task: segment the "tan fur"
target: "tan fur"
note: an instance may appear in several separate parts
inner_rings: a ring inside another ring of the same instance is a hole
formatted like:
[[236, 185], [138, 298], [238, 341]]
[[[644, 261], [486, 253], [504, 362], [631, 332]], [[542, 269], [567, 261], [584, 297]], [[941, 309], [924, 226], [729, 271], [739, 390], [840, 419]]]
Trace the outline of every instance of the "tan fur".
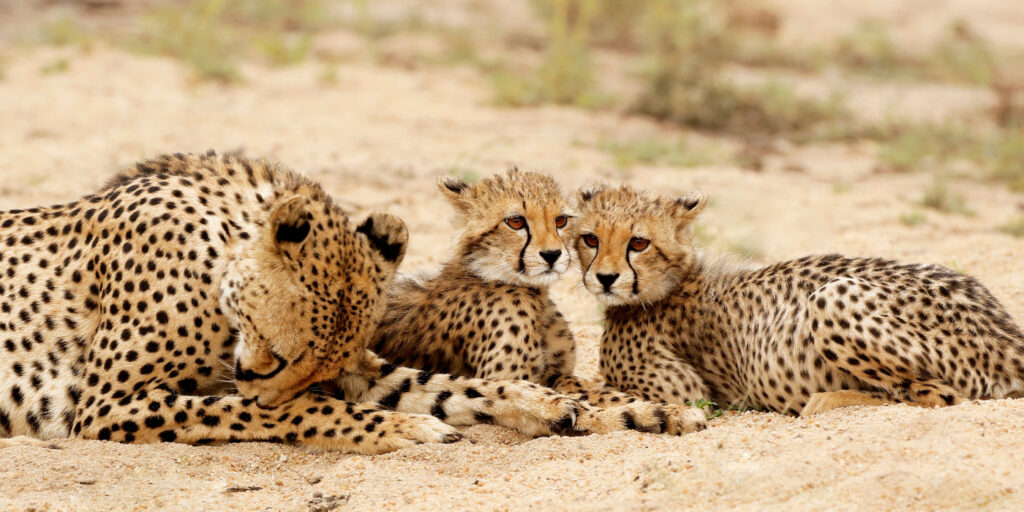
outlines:
[[0, 412], [0, 436], [73, 437], [130, 442], [173, 441], [198, 444], [250, 440], [289, 442], [362, 453], [380, 453], [417, 443], [457, 440], [457, 431], [429, 413], [440, 410], [453, 422], [473, 423], [484, 417], [537, 434], [574, 431], [578, 402], [530, 384], [464, 379], [391, 366], [366, 349], [385, 306], [384, 297], [409, 240], [404, 223], [392, 215], [377, 212], [356, 226], [317, 184], [273, 163], [211, 153], [204, 155], [164, 155], [122, 172], [97, 193], [66, 205], [0, 212]]
[[[579, 416], [578, 427], [600, 433], [630, 428], [646, 431], [681, 433], [704, 427], [704, 413], [692, 408], [657, 405], [641, 401], [597, 383], [582, 382], [573, 376], [576, 346], [567, 324], [548, 294], [548, 286], [567, 268], [571, 253], [564, 241], [571, 239], [573, 221], [570, 217], [560, 229], [555, 219], [575, 215], [556, 183], [547, 175], [511, 170], [471, 186], [453, 178], [441, 178], [439, 188], [457, 210], [456, 225], [460, 227], [455, 253], [436, 276], [399, 278], [389, 297], [388, 308], [372, 346], [386, 358], [415, 367], [483, 378], [520, 379], [544, 384], [592, 404]], [[515, 215], [526, 219], [523, 227], [517, 230], [505, 221]], [[551, 263], [542, 260], [542, 251], [559, 251], [559, 258]]]
[[[610, 384], [646, 400], [680, 403], [707, 397], [721, 404], [793, 412], [817, 412], [842, 405], [898, 401], [927, 406], [952, 405], [969, 398], [1012, 397], [1024, 388], [1024, 335], [996, 299], [975, 279], [933, 265], [907, 265], [881, 259], [851, 258], [838, 255], [812, 256], [761, 267], [726, 264], [696, 256], [686, 229], [706, 203], [705, 195], [696, 192], [677, 200], [660, 197], [626, 186], [590, 189], [578, 194], [579, 225], [576, 243], [587, 289], [608, 305], [601, 351], [601, 372]], [[633, 236], [651, 240], [643, 251], [626, 249]], [[611, 287], [599, 282], [601, 274], [620, 273]], [[597, 249], [586, 244], [589, 235], [599, 240]]]

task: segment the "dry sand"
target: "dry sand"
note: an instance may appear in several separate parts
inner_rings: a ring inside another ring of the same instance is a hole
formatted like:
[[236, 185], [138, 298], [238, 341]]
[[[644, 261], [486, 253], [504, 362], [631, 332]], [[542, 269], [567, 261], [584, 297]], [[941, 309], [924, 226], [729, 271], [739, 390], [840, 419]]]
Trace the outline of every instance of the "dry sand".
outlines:
[[[931, 177], [873, 173], [872, 148], [844, 146], [784, 148], [758, 174], [725, 165], [685, 170], [647, 166], [619, 172], [595, 145], [603, 137], [678, 136], [671, 129], [641, 120], [561, 108], [503, 110], [487, 105], [487, 83], [470, 69], [395, 69], [357, 60], [342, 64], [336, 86], [319, 85], [316, 63], [283, 70], [246, 68], [249, 84], [234, 88], [190, 84], [185, 71], [171, 60], [135, 57], [100, 46], [85, 54], [76, 49], [6, 48], [6, 79], [0, 82], [0, 210], [65, 201], [97, 187], [116, 167], [163, 151], [244, 150], [279, 160], [318, 179], [358, 214], [374, 209], [390, 210], [407, 220], [413, 236], [405, 270], [433, 269], [447, 253], [450, 240], [449, 213], [432, 186], [434, 176], [459, 168], [491, 173], [512, 164], [550, 172], [571, 188], [589, 180], [628, 181], [674, 194], [696, 186], [710, 192], [715, 202], [700, 223], [712, 250], [740, 246], [757, 249], [767, 261], [827, 250], [952, 265], [984, 280], [1018, 320], [1024, 320], [1024, 241], [998, 233], [996, 227], [1020, 212], [1022, 198], [998, 187], [969, 182], [955, 182], [976, 214], [970, 217], [929, 213], [923, 226], [907, 227], [897, 217], [910, 211]], [[247, 444], [200, 448], [174, 444], [135, 446], [86, 441], [59, 441], [59, 450], [20, 446], [0, 450], [0, 508], [17, 510], [188, 509], [290, 510], [317, 509], [555, 510], [664, 509], [1024, 509], [1024, 401], [1003, 400], [932, 410], [901, 406], [844, 409], [809, 419], [750, 412], [717, 419], [707, 431], [678, 438], [628, 432], [605, 436], [529, 439], [495, 426], [465, 428], [466, 439], [453, 445], [425, 445], [378, 457], [351, 456], [269, 444]], [[556, 286], [556, 299], [572, 323], [581, 351], [579, 374], [595, 377], [601, 314], [593, 300], [576, 288], [571, 275]], [[61, 57], [69, 60], [69, 72], [43, 76], [39, 69]], [[344, 35], [329, 40], [358, 45]]]

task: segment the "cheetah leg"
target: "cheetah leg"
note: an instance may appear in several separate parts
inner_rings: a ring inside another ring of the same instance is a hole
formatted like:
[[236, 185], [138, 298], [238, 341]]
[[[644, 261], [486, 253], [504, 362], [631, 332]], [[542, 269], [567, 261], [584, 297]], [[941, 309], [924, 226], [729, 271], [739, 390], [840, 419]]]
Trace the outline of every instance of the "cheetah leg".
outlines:
[[[548, 349], [558, 355], [549, 355], [545, 353], [496, 350], [479, 349], [484, 363], [474, 371], [477, 378], [514, 380], [521, 379], [537, 383], [545, 383], [556, 391], [575, 399], [582, 401], [577, 420], [577, 428], [583, 431], [600, 434], [624, 430], [634, 430], [653, 433], [666, 433], [677, 435], [706, 428], [706, 418], [703, 413], [684, 406], [658, 404], [640, 400], [620, 391], [595, 383], [586, 383], [565, 372], [571, 373], [575, 358], [572, 348], [572, 339], [566, 328], [559, 331], [561, 335], [548, 340]], [[542, 360], [547, 364], [534, 365], [529, 362]], [[544, 371], [560, 376], [544, 377]]]
[[421, 443], [457, 441], [461, 436], [455, 429], [431, 416], [407, 414], [382, 410], [374, 405], [350, 403], [307, 392], [279, 406], [268, 408], [258, 407], [255, 401], [237, 396], [184, 396], [162, 389], [147, 392], [143, 390], [129, 396], [127, 401], [108, 403], [101, 399], [92, 406], [80, 410], [73, 431], [77, 438], [143, 443], [156, 442], [176, 442], [196, 445], [237, 441], [289, 442], [301, 445], [361, 454], [378, 454]]
[[841, 390], [838, 391], [813, 393], [801, 411], [801, 416], [808, 416], [821, 413], [838, 408], [852, 406], [874, 406], [887, 405], [895, 403], [887, 393], [872, 392], [856, 390]]
[[581, 415], [579, 422], [581, 427], [599, 433], [628, 429], [676, 435], [703, 430], [707, 425], [706, 415], [703, 410], [685, 405], [673, 404], [657, 404], [640, 400], [628, 394], [597, 382], [585, 381], [571, 375], [562, 375], [553, 379], [550, 385], [555, 391], [580, 400], [591, 405]]
[[945, 365], [953, 365], [957, 362], [936, 349], [943, 341], [938, 327], [926, 327], [896, 316], [880, 289], [862, 280], [846, 278], [834, 281], [811, 294], [809, 319], [816, 348], [827, 363], [864, 383], [866, 388], [884, 390], [892, 400], [928, 407], [954, 405], [964, 401], [964, 392], [939, 379]]
[[580, 402], [530, 382], [458, 377], [444, 374], [434, 374], [411, 368], [392, 366], [368, 350], [367, 355], [357, 370], [343, 373], [336, 383], [341, 397], [356, 397], [359, 402], [375, 403], [381, 407], [402, 412], [429, 414], [452, 425], [465, 425], [491, 423], [515, 429], [528, 435], [575, 434], [582, 433], [577, 428], [577, 416], [581, 408]]
[[[708, 387], [693, 366], [671, 352], [666, 341], [653, 339], [635, 344], [625, 344], [613, 347], [604, 346], [608, 340], [602, 340], [602, 353], [600, 363], [603, 376], [610, 385], [629, 394], [651, 402], [684, 405], [688, 402], [692, 403], [704, 398], [711, 398]], [[627, 371], [628, 366], [636, 369]]]

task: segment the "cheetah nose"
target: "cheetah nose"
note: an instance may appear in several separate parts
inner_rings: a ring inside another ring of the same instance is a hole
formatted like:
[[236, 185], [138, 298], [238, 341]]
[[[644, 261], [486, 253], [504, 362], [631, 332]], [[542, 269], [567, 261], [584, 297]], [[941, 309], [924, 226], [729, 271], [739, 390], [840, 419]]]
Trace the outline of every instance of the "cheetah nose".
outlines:
[[553, 266], [560, 256], [562, 252], [561, 250], [548, 250], [546, 251], [540, 251], [540, 256], [550, 265], [548, 266]]
[[616, 281], [620, 274], [617, 273], [613, 274], [602, 274], [598, 273], [596, 277], [603, 287], [605, 291], [610, 291], [610, 286]]

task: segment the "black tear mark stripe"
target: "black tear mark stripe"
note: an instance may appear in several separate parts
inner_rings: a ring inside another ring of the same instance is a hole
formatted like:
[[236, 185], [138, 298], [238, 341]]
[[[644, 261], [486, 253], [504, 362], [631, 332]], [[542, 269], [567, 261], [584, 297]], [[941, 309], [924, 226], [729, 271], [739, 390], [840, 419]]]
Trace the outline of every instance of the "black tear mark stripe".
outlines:
[[522, 274], [526, 274], [526, 269], [524, 257], [525, 257], [525, 253], [531, 241], [532, 237], [528, 223], [524, 223], [524, 228], [526, 231], [527, 238], [525, 243], [520, 252], [518, 266], [518, 272]]
[[[595, 251], [594, 256], [588, 264], [586, 269], [583, 274], [583, 278], [585, 282], [585, 278], [593, 264], [596, 260], [599, 254], [600, 249], [601, 245], [599, 241], [597, 248], [596, 246], [594, 249]], [[581, 260], [582, 258], [582, 252], [581, 254]]]
[[634, 252], [627, 248], [626, 259], [627, 264], [633, 274], [632, 291], [633, 295], [638, 295], [638, 274], [631, 262], [630, 254]]
[[[625, 259], [628, 267], [629, 267], [633, 274], [632, 290], [632, 294], [635, 296], [639, 294], [638, 283], [638, 274], [636, 270], [633, 266], [630, 258], [630, 254], [634, 252], [629, 246], [627, 241], [626, 254]], [[629, 230], [631, 234], [635, 232], [635, 224], [631, 224]]]

